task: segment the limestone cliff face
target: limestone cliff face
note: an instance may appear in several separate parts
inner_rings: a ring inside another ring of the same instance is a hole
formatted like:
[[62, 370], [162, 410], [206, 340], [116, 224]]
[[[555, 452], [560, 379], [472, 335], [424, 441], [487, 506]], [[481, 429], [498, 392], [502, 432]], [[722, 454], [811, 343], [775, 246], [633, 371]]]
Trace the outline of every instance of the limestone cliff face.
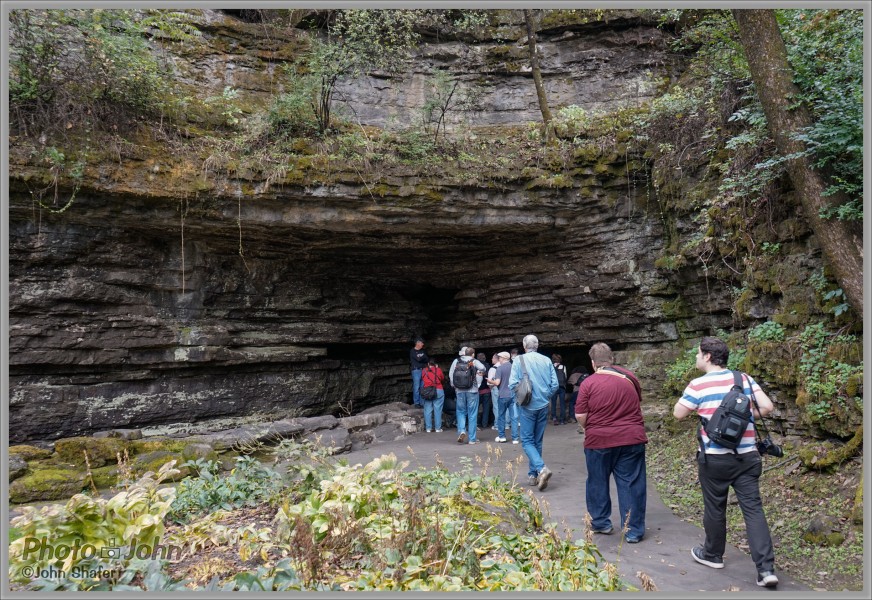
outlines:
[[[551, 188], [517, 175], [483, 189], [445, 181], [435, 175], [398, 171], [376, 195], [352, 172], [335, 172], [329, 183], [227, 179], [213, 174], [195, 195], [178, 171], [200, 172], [201, 164], [183, 165], [169, 153], [128, 150], [114, 163], [88, 167], [74, 206], [59, 216], [38, 209], [29, 198], [30, 183], [45, 175], [45, 167], [12, 150], [10, 209], [10, 441], [15, 442], [78, 435], [112, 427], [146, 427], [257, 414], [280, 416], [349, 412], [409, 396], [408, 350], [413, 335], [422, 334], [446, 371], [460, 346], [471, 344], [490, 353], [518, 345], [526, 333], [538, 334], [544, 351], [562, 351], [570, 367], [582, 363], [587, 346], [597, 341], [609, 341], [641, 376], [650, 393], [660, 388], [662, 366], [674, 357], [673, 342], [730, 324], [730, 296], [698, 273], [685, 271], [681, 294], [694, 308], [679, 318], [663, 308], [677, 298], [676, 284], [653, 267], [665, 240], [654, 192], [636, 181], [645, 166], [635, 156], [617, 155], [578, 160], [578, 181]], [[653, 81], [668, 76], [664, 42], [652, 25], [623, 19], [612, 27], [558, 28], [543, 36], [543, 55], [555, 103], [605, 105], [632, 97], [633, 103], [653, 92]], [[217, 88], [231, 83], [255, 96], [268, 94], [281, 45], [259, 37], [258, 29], [206, 10], [209, 50], [185, 59], [192, 79]], [[487, 124], [536, 119], [535, 93], [524, 73], [483, 57], [517, 50], [491, 42], [474, 46], [475, 57], [460, 57], [457, 43], [427, 44], [420, 61], [448, 63], [488, 82]], [[394, 86], [383, 96], [365, 80], [345, 84], [364, 123], [383, 125], [392, 115], [404, 119], [422, 100], [419, 86]]]

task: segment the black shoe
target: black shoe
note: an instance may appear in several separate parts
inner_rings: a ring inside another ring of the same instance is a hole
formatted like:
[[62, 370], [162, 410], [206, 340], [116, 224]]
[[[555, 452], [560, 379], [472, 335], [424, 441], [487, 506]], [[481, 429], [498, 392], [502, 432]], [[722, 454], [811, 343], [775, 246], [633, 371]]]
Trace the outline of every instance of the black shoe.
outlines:
[[770, 571], [763, 571], [758, 573], [756, 582], [758, 586], [763, 587], [776, 587], [778, 583], [778, 579], [774, 573]]
[[640, 536], [641, 537], [629, 536], [629, 535], [625, 537], [626, 542], [630, 544], [635, 544], [641, 542], [643, 538]]
[[[705, 557], [704, 550], [702, 546], [697, 546], [691, 549], [691, 554], [694, 559], [701, 564], [717, 569], [725, 568], [722, 557], [708, 558]], [[759, 576], [758, 579], [758, 585], [763, 585], [759, 583]]]

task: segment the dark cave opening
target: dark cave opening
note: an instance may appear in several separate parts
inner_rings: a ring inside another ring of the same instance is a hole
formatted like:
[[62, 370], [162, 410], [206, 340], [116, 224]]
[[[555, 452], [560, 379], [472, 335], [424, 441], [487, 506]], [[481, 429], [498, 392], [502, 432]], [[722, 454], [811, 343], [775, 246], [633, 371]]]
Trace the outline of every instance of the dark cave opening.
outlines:
[[464, 316], [460, 314], [460, 307], [456, 297], [460, 290], [449, 288], [440, 288], [430, 284], [410, 284], [405, 289], [405, 297], [419, 301], [427, 320], [423, 325], [422, 331], [414, 332], [412, 338], [416, 335], [424, 335], [435, 333], [431, 329], [436, 325], [451, 320], [455, 320]]

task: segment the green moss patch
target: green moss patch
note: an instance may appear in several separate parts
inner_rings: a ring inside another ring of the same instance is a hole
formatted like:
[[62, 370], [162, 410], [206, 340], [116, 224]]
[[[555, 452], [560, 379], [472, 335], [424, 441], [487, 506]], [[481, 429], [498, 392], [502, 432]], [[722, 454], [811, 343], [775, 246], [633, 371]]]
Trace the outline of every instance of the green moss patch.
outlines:
[[49, 458], [52, 454], [50, 451], [29, 445], [17, 445], [8, 447], [8, 452], [10, 456], [18, 456], [26, 461], [36, 460]]
[[51, 500], [66, 499], [80, 492], [87, 487], [85, 472], [70, 469], [48, 468], [46, 469], [36, 469], [24, 476], [12, 482], [9, 489], [9, 499], [11, 503], [21, 503], [39, 500]]
[[175, 460], [176, 462], [175, 468], [179, 469], [180, 473], [175, 478], [181, 479], [187, 476], [190, 471], [188, 467], [182, 466], [185, 460], [181, 453], [177, 453], [168, 451], [158, 450], [159, 451], [149, 452], [138, 456], [133, 459], [131, 466], [134, 476], [138, 477], [149, 471], [157, 472], [165, 463]]
[[117, 462], [117, 455], [124, 452], [128, 443], [118, 438], [95, 438], [82, 436], [82, 437], [65, 438], [58, 440], [55, 444], [55, 450], [59, 459], [65, 462], [79, 466], [86, 467], [85, 454], [87, 452], [91, 467], [100, 467], [110, 463]]

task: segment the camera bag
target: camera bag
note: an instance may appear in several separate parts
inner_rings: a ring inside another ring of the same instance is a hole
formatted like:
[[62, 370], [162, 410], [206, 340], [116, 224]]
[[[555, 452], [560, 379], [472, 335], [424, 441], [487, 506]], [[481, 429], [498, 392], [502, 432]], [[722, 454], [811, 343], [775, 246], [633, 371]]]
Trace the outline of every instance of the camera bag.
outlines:
[[742, 383], [742, 374], [737, 371], [732, 371], [735, 383], [730, 390], [724, 397], [713, 415], [708, 419], [700, 417], [703, 427], [709, 440], [723, 447], [734, 451], [739, 446], [752, 419], [750, 398], [745, 395]]

